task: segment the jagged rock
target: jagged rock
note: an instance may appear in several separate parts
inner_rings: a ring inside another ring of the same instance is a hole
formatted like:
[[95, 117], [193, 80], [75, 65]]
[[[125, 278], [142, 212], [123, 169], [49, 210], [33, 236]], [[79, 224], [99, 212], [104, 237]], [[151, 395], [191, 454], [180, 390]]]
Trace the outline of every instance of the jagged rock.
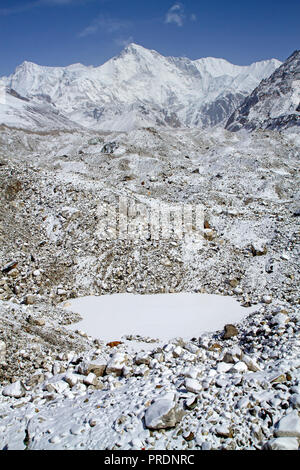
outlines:
[[275, 436], [278, 437], [295, 437], [299, 438], [300, 436], [300, 419], [297, 410], [293, 411], [288, 414], [278, 422], [277, 423], [275, 427]]
[[26, 392], [26, 391], [21, 381], [17, 381], [3, 388], [2, 395], [7, 397], [16, 398], [20, 398], [25, 396]]
[[118, 147], [118, 144], [115, 142], [109, 142], [104, 145], [101, 151], [101, 153], [108, 154], [113, 154]]
[[117, 353], [112, 356], [112, 357], [108, 362], [106, 368], [106, 373], [109, 374], [115, 374], [119, 376], [122, 374], [122, 370], [125, 365], [126, 365], [127, 361], [127, 357], [125, 354], [121, 353]]
[[266, 295], [262, 297], [262, 302], [266, 304], [271, 304], [272, 302], [272, 296], [268, 295]]
[[77, 374], [71, 373], [73, 372], [68, 372], [64, 377], [64, 379], [68, 384], [71, 387], [75, 386], [76, 384], [80, 382], [80, 376]]
[[11, 270], [15, 269], [18, 264], [18, 262], [16, 261], [12, 261], [6, 265], [2, 268], [2, 273], [7, 274], [5, 273], [9, 273]]
[[97, 361], [93, 362], [83, 362], [78, 365], [77, 369], [80, 374], [87, 375], [92, 372], [97, 376], [95, 377], [101, 377], [104, 375], [106, 368], [106, 363], [103, 361]]
[[135, 363], [138, 365], [145, 364], [145, 365], [149, 365], [151, 361], [151, 357], [146, 353], [141, 352], [139, 353], [138, 353], [135, 359]]
[[229, 425], [222, 424], [224, 425], [220, 425], [215, 428], [215, 432], [218, 437], [228, 438], [232, 438], [233, 436], [233, 432]]
[[278, 438], [274, 438], [269, 441], [264, 445], [264, 449], [269, 450], [298, 450], [299, 446], [299, 442], [297, 438], [293, 437], [280, 437]]
[[90, 372], [87, 376], [84, 377], [83, 382], [84, 384], [88, 386], [90, 385], [94, 385], [96, 386], [98, 382], [97, 379], [96, 375], [94, 373]]
[[65, 391], [69, 389], [69, 385], [66, 381], [62, 380], [58, 380], [55, 382], [51, 382], [47, 384], [44, 386], [44, 390], [49, 392], [50, 393], [54, 392], [60, 394], [64, 393]]
[[166, 395], [155, 400], [149, 407], [146, 411], [145, 416], [145, 424], [147, 428], [155, 430], [172, 428], [176, 426], [176, 424], [180, 422], [184, 414], [184, 410], [178, 407], [177, 402], [176, 394], [171, 393]]
[[30, 315], [27, 318], [27, 322], [31, 325], [40, 326], [44, 326], [46, 322], [45, 321], [43, 318], [35, 318]]
[[254, 243], [252, 243], [251, 247], [251, 251], [254, 257], [255, 256], [262, 256], [266, 254], [267, 252], [267, 248], [264, 242], [258, 241]]
[[298, 409], [300, 409], [300, 393], [296, 393], [298, 394], [293, 394], [290, 398], [290, 402], [293, 407], [293, 408]]
[[196, 380], [192, 378], [186, 378], [185, 381], [185, 386], [187, 390], [193, 393], [199, 394], [202, 389], [202, 387], [200, 383]]
[[31, 305], [35, 303], [35, 296], [30, 294], [29, 294], [25, 296], [24, 303], [27, 305]]
[[231, 324], [227, 324], [226, 326], [225, 324], [223, 338], [225, 339], [229, 339], [233, 337], [238, 335], [238, 330], [235, 326]]
[[239, 361], [232, 366], [234, 367], [231, 367], [230, 372], [235, 373], [241, 373], [249, 371], [247, 366], [243, 361]]
[[262, 370], [260, 366], [255, 359], [251, 358], [250, 356], [244, 355], [242, 357], [242, 361], [246, 364], [249, 370], [253, 372], [261, 371]]

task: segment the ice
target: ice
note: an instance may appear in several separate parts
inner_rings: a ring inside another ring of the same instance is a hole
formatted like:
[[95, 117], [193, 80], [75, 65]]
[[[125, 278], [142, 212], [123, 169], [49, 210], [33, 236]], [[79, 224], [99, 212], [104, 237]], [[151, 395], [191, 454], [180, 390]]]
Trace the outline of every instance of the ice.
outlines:
[[125, 335], [138, 335], [166, 341], [178, 336], [188, 340], [204, 332], [222, 329], [226, 323], [233, 323], [241, 321], [248, 314], [254, 311], [255, 307], [247, 308], [241, 307], [235, 298], [215, 295], [190, 293], [146, 295], [138, 295], [125, 293], [101, 296], [91, 296], [73, 299], [68, 302], [67, 308], [81, 315], [83, 320], [69, 327], [75, 330], [79, 329], [85, 331], [88, 335], [106, 341], [118, 340]]

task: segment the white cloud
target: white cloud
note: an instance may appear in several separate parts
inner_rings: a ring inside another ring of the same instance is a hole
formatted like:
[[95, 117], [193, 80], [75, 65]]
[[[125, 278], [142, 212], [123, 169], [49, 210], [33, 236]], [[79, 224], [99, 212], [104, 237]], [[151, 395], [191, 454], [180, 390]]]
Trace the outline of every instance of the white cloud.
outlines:
[[96, 33], [100, 30], [106, 33], [115, 33], [127, 28], [131, 25], [128, 21], [121, 20], [104, 15], [100, 15], [92, 21], [90, 25], [83, 29], [78, 35], [80, 37], [85, 37]]
[[184, 25], [183, 24], [185, 19], [184, 6], [180, 3], [175, 3], [168, 11], [165, 18], [165, 23], [173, 23], [180, 27]]
[[134, 42], [134, 40], [133, 36], [131, 36], [126, 39], [118, 38], [115, 39], [115, 44], [122, 47], [125, 47]]
[[192, 21], [193, 22], [197, 21], [197, 16], [193, 13], [188, 16], [185, 13], [185, 9], [182, 3], [178, 2], [176, 2], [168, 11], [166, 14], [165, 19], [165, 23], [167, 24], [171, 24], [172, 23], [178, 26], [178, 27], [182, 27], [184, 24], [186, 20]]
[[77, 5], [84, 4], [95, 0], [37, 0], [35, 1], [27, 2], [23, 2], [23, 4], [17, 5], [12, 7], [4, 8], [0, 8], [0, 16], [6, 16], [10, 15], [24, 12], [29, 11], [36, 8], [43, 7], [65, 6], [70, 5]]

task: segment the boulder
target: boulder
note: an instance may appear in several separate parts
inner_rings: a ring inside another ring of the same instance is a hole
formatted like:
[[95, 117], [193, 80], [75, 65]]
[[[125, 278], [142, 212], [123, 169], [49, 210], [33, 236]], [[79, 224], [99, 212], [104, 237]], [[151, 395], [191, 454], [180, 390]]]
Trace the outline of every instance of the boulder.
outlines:
[[279, 421], [277, 423], [275, 427], [275, 436], [278, 437], [295, 437], [299, 438], [300, 436], [300, 419], [297, 411], [295, 410], [286, 415], [286, 416]]
[[108, 154], [113, 154], [116, 149], [118, 148], [118, 144], [115, 142], [107, 142], [102, 148], [101, 153]]
[[297, 394], [293, 394], [290, 398], [290, 402], [293, 407], [293, 408], [298, 409], [300, 409], [300, 393], [295, 393]]
[[5, 396], [13, 398], [20, 398], [25, 396], [26, 392], [24, 387], [21, 381], [17, 381], [3, 388], [2, 395]]
[[106, 368], [106, 363], [103, 361], [97, 361], [93, 362], [83, 362], [79, 364], [77, 369], [80, 374], [87, 375], [90, 373], [94, 373], [97, 377], [101, 377], [104, 375]]
[[158, 430], [159, 429], [166, 429], [175, 427], [178, 422], [180, 422], [184, 414], [184, 410], [178, 407], [176, 396], [174, 393], [170, 393], [155, 400], [146, 411], [145, 416], [145, 424], [148, 429]]
[[229, 339], [233, 337], [238, 335], [238, 331], [236, 327], [235, 326], [231, 324], [227, 324], [226, 326], [225, 324], [223, 338], [225, 339]]
[[260, 241], [255, 241], [257, 242], [253, 242], [251, 246], [251, 251], [253, 256], [262, 256], [266, 254], [267, 252], [267, 248], [264, 242]]
[[16, 261], [12, 261], [10, 262], [2, 268], [2, 273], [4, 274], [8, 273], [12, 270], [15, 269], [18, 264], [18, 262]]
[[202, 387], [201, 385], [196, 379], [190, 378], [186, 378], [185, 381], [185, 388], [189, 391], [196, 394], [200, 393], [201, 389], [202, 391]]
[[115, 353], [109, 361], [106, 367], [106, 373], [109, 374], [115, 374], [119, 377], [122, 373], [123, 367], [126, 365], [127, 361], [127, 357], [125, 354], [121, 353]]
[[298, 439], [294, 437], [282, 437], [278, 438], [274, 438], [269, 441], [264, 445], [264, 449], [269, 450], [298, 450], [299, 446]]

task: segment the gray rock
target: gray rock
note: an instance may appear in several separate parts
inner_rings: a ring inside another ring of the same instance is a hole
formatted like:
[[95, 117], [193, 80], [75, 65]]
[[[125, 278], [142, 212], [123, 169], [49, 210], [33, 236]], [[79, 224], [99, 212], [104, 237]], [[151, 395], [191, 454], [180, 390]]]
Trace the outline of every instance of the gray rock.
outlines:
[[175, 427], [178, 422], [180, 422], [184, 414], [184, 410], [178, 407], [175, 393], [171, 393], [155, 400], [146, 411], [145, 416], [145, 424], [148, 429], [152, 429], [156, 430], [161, 429], [166, 429]]
[[5, 360], [6, 352], [6, 343], [4, 341], [0, 340], [0, 361], [4, 361]]
[[300, 419], [297, 411], [295, 410], [288, 414], [277, 423], [275, 427], [275, 436], [278, 437], [300, 437]]
[[276, 438], [272, 439], [269, 441], [264, 445], [264, 449], [269, 450], [298, 450], [299, 446], [298, 439], [295, 437], [279, 437], [281, 438]]
[[101, 152], [105, 154], [113, 154], [116, 149], [118, 148], [118, 144], [115, 142], [109, 142], [105, 144], [102, 149]]

